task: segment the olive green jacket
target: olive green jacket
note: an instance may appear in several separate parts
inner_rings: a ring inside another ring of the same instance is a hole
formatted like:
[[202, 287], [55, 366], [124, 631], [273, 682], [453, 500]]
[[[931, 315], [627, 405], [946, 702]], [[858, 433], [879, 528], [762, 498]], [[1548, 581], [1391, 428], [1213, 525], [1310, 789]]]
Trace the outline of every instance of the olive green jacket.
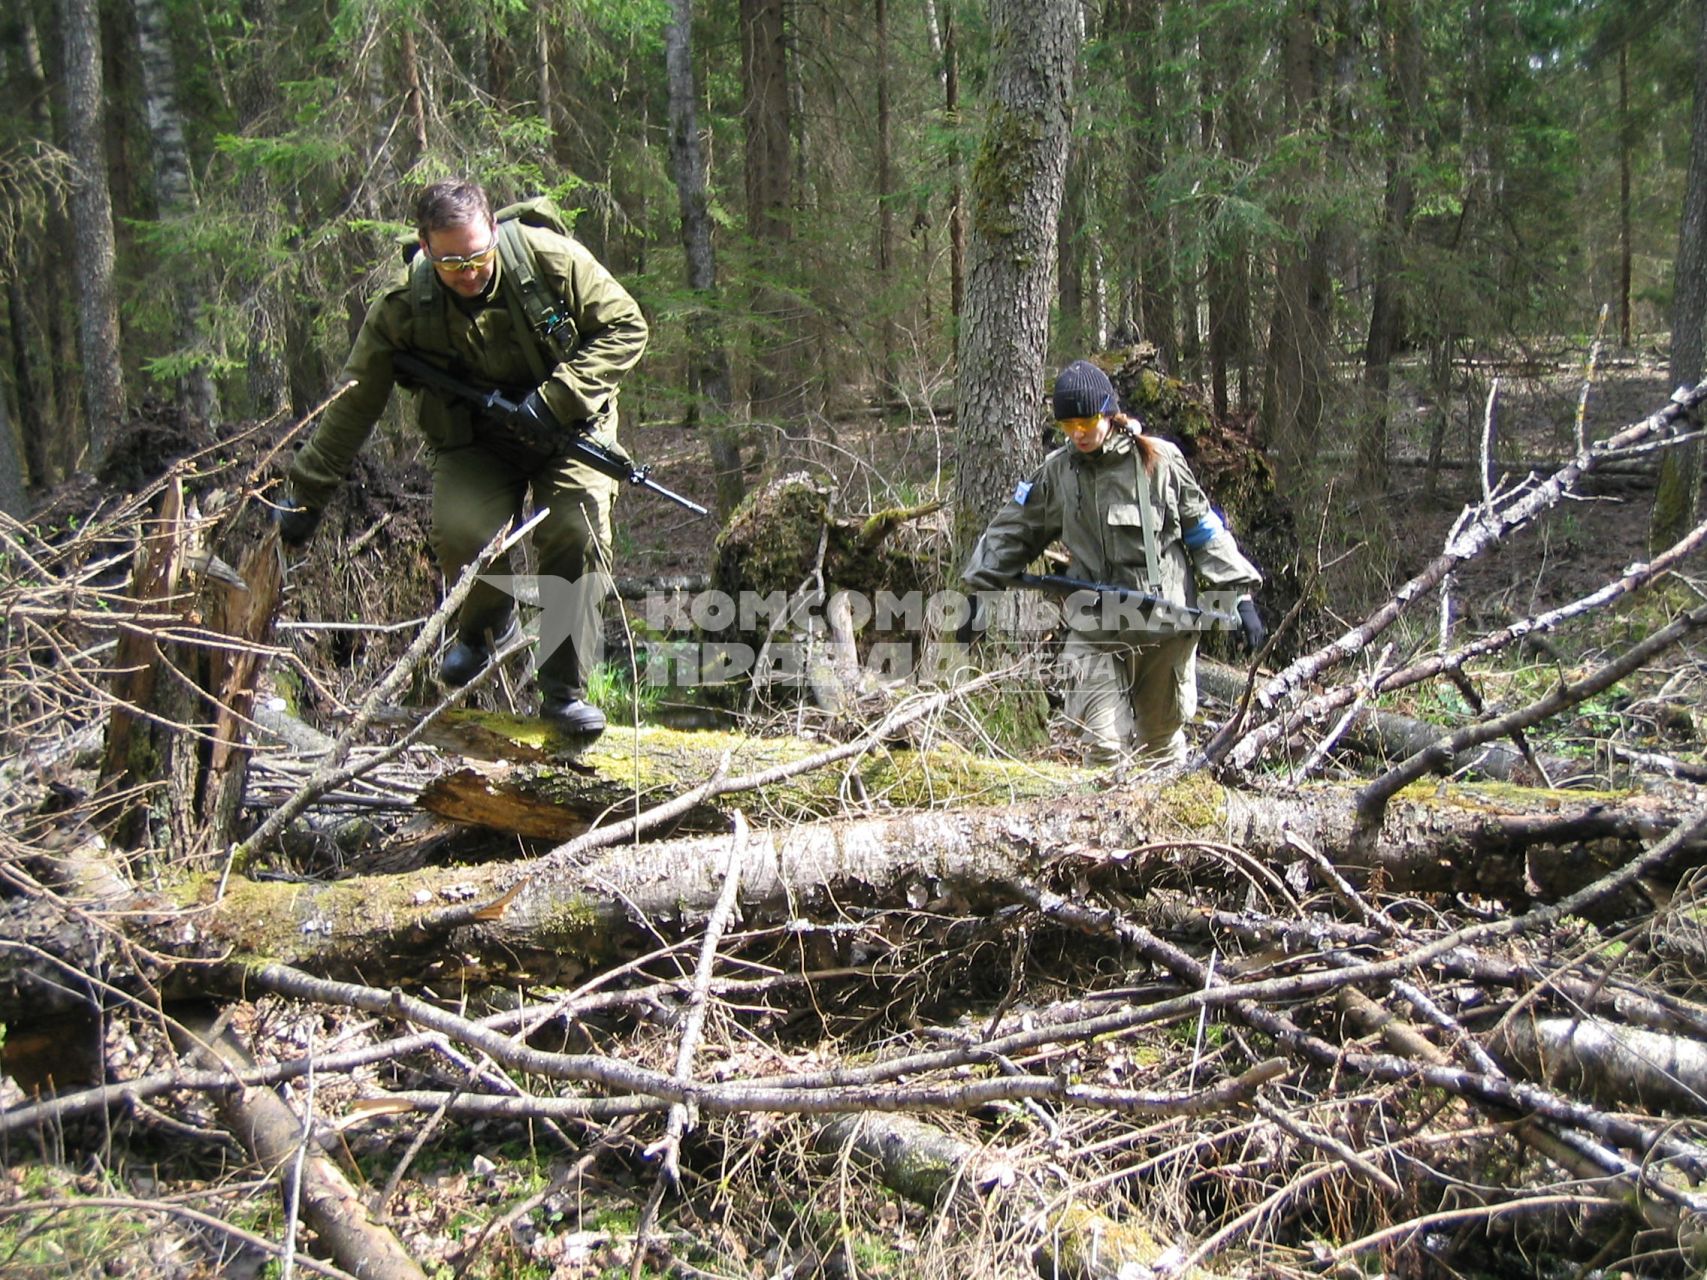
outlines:
[[[1241, 552], [1212, 507], [1176, 445], [1149, 436], [1157, 455], [1152, 474], [1143, 473], [1135, 442], [1117, 427], [1099, 452], [1084, 455], [1070, 445], [1054, 450], [995, 516], [975, 546], [962, 580], [976, 590], [1001, 589], [1058, 538], [1071, 556], [1069, 575], [1102, 584], [1155, 591], [1174, 604], [1196, 604], [1198, 578], [1208, 586], [1244, 594], [1261, 585], [1262, 574]], [[1148, 582], [1141, 502], [1150, 504], [1157, 547], [1157, 582]]]
[[[496, 264], [493, 285], [482, 298], [470, 304], [441, 286], [437, 302], [444, 310], [444, 325], [419, 325], [449, 336], [449, 351], [439, 347], [424, 333], [417, 336], [417, 316], [410, 295], [410, 264], [401, 263], [371, 303], [339, 381], [350, 385], [326, 412], [310, 441], [299, 450], [289, 472], [294, 495], [307, 506], [322, 507], [341, 483], [385, 407], [393, 385], [392, 353], [403, 350], [442, 365], [457, 375], [507, 389], [519, 399], [535, 387], [527, 346], [543, 340], [518, 327], [517, 313], [506, 303], [501, 258]], [[569, 356], [554, 366], [539, 391], [566, 432], [577, 421], [591, 422], [593, 439], [614, 446], [619, 377], [639, 362], [649, 333], [639, 306], [619, 282], [579, 243], [548, 229], [518, 223], [531, 248], [542, 284], [564, 302], [568, 332], [557, 335]], [[435, 451], [479, 442], [483, 429], [470, 405], [425, 390], [418, 395], [417, 423]]]

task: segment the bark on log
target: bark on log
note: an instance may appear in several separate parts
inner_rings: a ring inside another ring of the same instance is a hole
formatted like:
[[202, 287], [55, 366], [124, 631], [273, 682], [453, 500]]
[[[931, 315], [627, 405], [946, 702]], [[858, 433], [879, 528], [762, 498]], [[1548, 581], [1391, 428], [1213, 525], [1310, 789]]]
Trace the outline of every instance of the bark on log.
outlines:
[[[546, 839], [569, 840], [601, 820], [634, 814], [638, 795], [644, 804], [687, 791], [720, 772], [732, 776], [794, 764], [825, 750], [824, 744], [801, 739], [614, 727], [590, 747], [556, 738], [542, 721], [491, 713], [454, 710], [430, 726], [423, 738], [438, 746], [493, 763], [443, 774], [422, 790], [419, 806], [441, 817]], [[872, 751], [848, 766], [816, 770], [764, 787], [756, 794], [710, 797], [676, 819], [670, 829], [679, 834], [726, 832], [736, 804], [773, 822], [812, 821], [867, 809], [871, 800], [907, 809], [947, 796], [971, 805], [1022, 801], [1082, 791], [1084, 771], [1057, 765], [1018, 763], [975, 756], [949, 744], [926, 751]]]
[[1686, 1115], [1700, 1113], [1707, 1090], [1707, 1046], [1696, 1040], [1588, 1018], [1549, 1017], [1537, 1019], [1519, 1018], [1504, 1024], [1490, 1046], [1527, 1076], [1613, 1104], [1637, 1103]]
[[[713, 836], [623, 847], [580, 864], [552, 856], [522, 864], [425, 870], [405, 876], [369, 876], [327, 884], [252, 882], [233, 876], [226, 896], [188, 921], [171, 921], [152, 945], [204, 956], [265, 957], [333, 976], [355, 976], [374, 983], [483, 979], [503, 973], [556, 983], [656, 940], [650, 930], [697, 922], [711, 909], [720, 887], [715, 871], [726, 837]], [[748, 926], [792, 921], [844, 903], [971, 911], [993, 904], [992, 884], [1070, 864], [1074, 874], [1116, 873], [1141, 890], [1151, 877], [1238, 877], [1247, 873], [1213, 849], [1237, 844], [1253, 858], [1284, 865], [1298, 856], [1291, 840], [1299, 835], [1331, 859], [1349, 850], [1354, 822], [1347, 790], [1325, 787], [1298, 797], [1265, 797], [1230, 791], [1197, 776], [1107, 796], [801, 826], [752, 836], [743, 883], [743, 910]], [[1404, 793], [1391, 808], [1373, 862], [1341, 868], [1358, 879], [1379, 872], [1388, 891], [1472, 892], [1495, 898], [1551, 897], [1580, 885], [1676, 819], [1675, 798], [1564, 798], [1559, 794], [1442, 786], [1434, 795]], [[1577, 841], [1569, 855], [1543, 852], [1550, 837]], [[1199, 862], [1185, 856], [1208, 845]]]
[[[223, 1121], [270, 1178], [275, 1176], [288, 1203], [294, 1185], [300, 1185], [299, 1212], [338, 1267], [363, 1280], [426, 1280], [426, 1275], [388, 1229], [375, 1222], [343, 1171], [319, 1150], [296, 1113], [274, 1092], [265, 1088], [240, 1088], [213, 1096]], [[228, 1035], [216, 1035], [213, 1023], [204, 1020], [192, 1028], [200, 1043], [177, 1031], [173, 1036], [180, 1051], [202, 1068], [239, 1070], [252, 1066], [241, 1046]], [[300, 1154], [300, 1180], [295, 1174]]]

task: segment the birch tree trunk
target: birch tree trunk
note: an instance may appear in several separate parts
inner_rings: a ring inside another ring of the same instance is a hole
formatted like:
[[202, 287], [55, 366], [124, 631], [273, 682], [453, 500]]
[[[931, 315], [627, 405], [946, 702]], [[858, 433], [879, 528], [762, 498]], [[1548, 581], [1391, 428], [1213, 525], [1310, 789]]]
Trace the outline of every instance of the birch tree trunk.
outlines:
[[[1117, 878], [1124, 892], [1137, 895], [1186, 875], [1209, 882], [1243, 878], [1250, 867], [1298, 864], [1301, 841], [1355, 883], [1398, 893], [1464, 892], [1514, 901], [1555, 901], [1629, 859], [1632, 849], [1685, 818], [1679, 796], [1645, 796], [1615, 812], [1591, 798], [1563, 808], [1557, 794], [1503, 786], [1494, 794], [1470, 786], [1395, 798], [1371, 849], [1358, 851], [1353, 796], [1339, 787], [1295, 797], [1246, 794], [1196, 778], [1113, 793], [809, 823], [751, 834], [741, 885], [742, 916], [748, 928], [761, 929], [849, 907], [980, 912], [1010, 900], [1009, 883], [1061, 874]], [[246, 960], [259, 957], [332, 976], [379, 984], [440, 978], [474, 964], [489, 977], [518, 971], [547, 986], [657, 945], [659, 934], [696, 926], [724, 889], [719, 859], [727, 834], [590, 849], [569, 846], [533, 861], [424, 868], [407, 876], [377, 875], [305, 883], [232, 876], [216, 903], [213, 882], [178, 895], [206, 903], [188, 930], [167, 901], [147, 892], [104, 902], [131, 938], [162, 954], [233, 963], [147, 975], [174, 996], [223, 992], [244, 981]], [[0, 911], [6, 935], [31, 946], [0, 953], [0, 1021], [72, 1007], [84, 997], [57, 981], [59, 961], [86, 965], [112, 948], [112, 935], [47, 903], [23, 900]], [[1677, 854], [1675, 873], [1700, 863], [1704, 850], [1693, 843]], [[108, 966], [107, 980], [128, 989], [137, 977]], [[1236, 863], [1219, 851], [1240, 849]], [[1205, 851], [1182, 861], [1179, 850]]]
[[64, 55], [68, 148], [77, 166], [71, 197], [83, 391], [88, 423], [89, 453], [98, 463], [110, 448], [127, 409], [120, 358], [120, 338], [115, 281], [115, 237], [104, 145], [101, 35], [97, 0], [61, 0], [60, 9]]
[[1017, 478], [1030, 472], [1040, 459], [1039, 432], [1049, 314], [1056, 283], [1056, 238], [1070, 143], [1072, 70], [1080, 41], [1077, 5], [1068, 0], [991, 0], [989, 11], [994, 65], [991, 70], [987, 120], [972, 169], [971, 234], [956, 406], [959, 453], [955, 474], [955, 548], [961, 559]]

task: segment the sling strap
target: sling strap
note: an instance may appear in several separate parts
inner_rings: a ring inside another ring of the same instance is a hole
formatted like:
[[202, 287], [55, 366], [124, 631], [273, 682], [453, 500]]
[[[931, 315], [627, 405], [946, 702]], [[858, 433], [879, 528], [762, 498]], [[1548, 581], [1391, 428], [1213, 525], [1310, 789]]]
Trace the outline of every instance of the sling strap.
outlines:
[[[565, 302], [548, 286], [539, 269], [537, 259], [520, 226], [524, 223], [545, 227], [566, 236], [570, 234], [563, 218], [550, 201], [540, 198], [503, 207], [495, 213], [498, 235], [500, 292], [517, 331], [531, 339], [521, 344], [535, 382], [544, 382], [551, 368], [572, 355], [575, 332]], [[418, 251], [418, 242], [410, 240], [404, 246], [411, 267], [409, 289], [418, 348], [449, 353], [450, 340], [445, 308], [447, 301], [428, 255]]]

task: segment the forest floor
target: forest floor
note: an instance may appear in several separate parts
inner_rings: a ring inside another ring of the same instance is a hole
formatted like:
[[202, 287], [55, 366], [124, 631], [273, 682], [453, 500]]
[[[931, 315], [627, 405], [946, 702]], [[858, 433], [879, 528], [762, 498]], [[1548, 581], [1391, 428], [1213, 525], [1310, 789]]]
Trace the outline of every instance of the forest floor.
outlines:
[[[1013, 1225], [973, 1213], [968, 1241], [945, 1252], [940, 1214], [865, 1182], [834, 1174], [772, 1118], [736, 1116], [708, 1122], [686, 1151], [690, 1172], [648, 1258], [632, 1252], [638, 1214], [657, 1173], [631, 1125], [518, 1124], [499, 1120], [420, 1125], [406, 1149], [394, 1127], [355, 1128], [335, 1143], [428, 1274], [491, 1280], [589, 1280], [620, 1275], [890, 1277], [961, 1274], [1020, 1275], [980, 1245]], [[195, 1205], [276, 1241], [284, 1225], [270, 1188], [249, 1179], [204, 1099], [188, 1098], [169, 1110], [136, 1107], [117, 1146], [92, 1128], [10, 1136], [0, 1180], [0, 1274], [44, 1279], [102, 1273], [188, 1280], [276, 1275], [279, 1263], [214, 1231], [143, 1215], [66, 1213], [26, 1230], [4, 1224], [27, 1203], [104, 1196]], [[1431, 493], [1420, 465], [1438, 409], [1416, 395], [1392, 425], [1393, 484], [1378, 504], [1346, 500], [1343, 524], [1356, 533], [1325, 540], [1346, 557], [1324, 591], [1326, 618], [1349, 620], [1436, 555], [1466, 504], [1474, 501], [1488, 379], [1498, 372], [1496, 470], [1508, 476], [1572, 455], [1582, 371], [1563, 361], [1556, 367], [1466, 371], [1457, 390], [1444, 467]], [[1039, 932], [1035, 946], [956, 925], [912, 942], [908, 987], [821, 1008], [823, 1048], [799, 1033], [797, 1012], [771, 1009], [746, 1031], [732, 1019], [713, 1048], [725, 1076], [773, 1068], [783, 1048], [807, 1064], [927, 1022], [975, 1025], [1015, 999], [1040, 1005], [1104, 985], [1131, 960], [1117, 946]], [[341, 547], [359, 550], [302, 566], [287, 618], [389, 625], [421, 616], [440, 589], [425, 546], [428, 476], [407, 442], [391, 456], [372, 451], [329, 521]], [[1579, 596], [1645, 556], [1653, 487], [1620, 479], [1558, 508], [1458, 576], [1454, 596], [1461, 626], [1477, 632]], [[836, 486], [839, 510], [856, 515], [946, 494], [953, 427], [921, 410], [807, 425], [798, 438], [750, 435], [745, 452], [813, 471]], [[650, 495], [629, 491], [618, 505], [615, 536], [618, 577], [648, 579], [709, 573], [717, 527]], [[44, 519], [71, 521], [137, 484], [169, 458], [211, 441], [168, 410], [156, 411], [101, 476], [57, 493]], [[243, 1007], [238, 1031], [270, 1056], [375, 1043], [374, 1024], [268, 998]], [[1606, 362], [1587, 401], [1586, 438], [1598, 439], [1661, 408], [1670, 392], [1660, 360], [1639, 355]], [[1200, 1237], [1238, 1204], [1231, 1183], [1254, 1204], [1278, 1155], [1247, 1134], [1228, 1139], [1228, 1174], [1226, 1195], [1177, 1169], [1176, 1217]], [[674, 426], [643, 423], [624, 442], [668, 486], [709, 505], [714, 491], [701, 434]], [[1077, 1077], [1121, 1083], [1189, 1045], [1189, 1022], [1144, 1041], [1087, 1042], [1070, 1064]], [[381, 632], [297, 632], [298, 649], [339, 678], [358, 684], [407, 641]], [[1037, 1140], [1040, 1162], [1107, 1141], [1109, 1161], [1146, 1141], [1180, 1152], [1193, 1142], [1190, 1118], [1146, 1125], [1139, 1116], [1114, 1135], [1087, 1127]], [[171, 1062], [163, 1040], [129, 1032], [116, 1020], [102, 1031], [105, 1072], [138, 1078]], [[663, 1062], [674, 1049], [674, 1031], [642, 1022], [637, 1031], [589, 1021], [576, 1044]], [[379, 1072], [325, 1080], [318, 1104], [324, 1114], [344, 1114]], [[1327, 459], [1299, 527], [1319, 529], [1342, 483]], [[1311, 1201], [1303, 1216], [1323, 1232], [1365, 1192]], [[1204, 1062], [1231, 1051], [1238, 1038], [1216, 1025]], [[962, 1115], [943, 1123], [979, 1142], [979, 1127]], [[51, 1045], [86, 1029], [32, 1028]], [[3, 1103], [19, 1101], [18, 1084], [8, 1079]], [[1300, 1247], [1297, 1273], [1316, 1269]], [[1574, 937], [1598, 938], [1579, 920]]]

